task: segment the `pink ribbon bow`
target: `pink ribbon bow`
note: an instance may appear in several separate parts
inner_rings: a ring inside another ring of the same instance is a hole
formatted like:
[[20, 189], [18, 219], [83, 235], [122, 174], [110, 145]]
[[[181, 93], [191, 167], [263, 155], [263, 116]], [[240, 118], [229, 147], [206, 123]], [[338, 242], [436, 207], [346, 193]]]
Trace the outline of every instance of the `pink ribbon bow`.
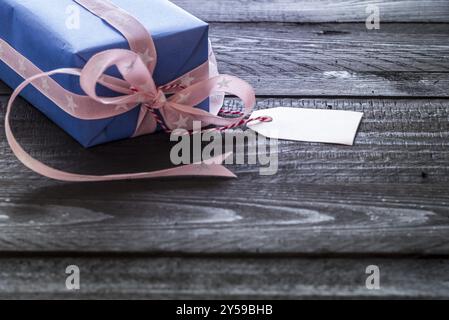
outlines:
[[[201, 121], [203, 126], [211, 125], [229, 127], [244, 123], [244, 118], [252, 111], [256, 101], [253, 88], [243, 80], [229, 75], [221, 75], [200, 81], [174, 93], [173, 85], [157, 87], [152, 77], [157, 61], [157, 56], [155, 47], [151, 37], [146, 37], [141, 25], [127, 13], [105, 0], [75, 0], [119, 29], [127, 38], [133, 51], [120, 49], [108, 50], [97, 54], [90, 59], [82, 70], [71, 68], [59, 69], [35, 75], [27, 79], [15, 89], [7, 106], [5, 121], [6, 136], [13, 152], [22, 163], [35, 172], [50, 178], [63, 181], [95, 181], [128, 180], [162, 177], [179, 176], [203, 176], [236, 177], [233, 173], [221, 165], [224, 159], [231, 154], [221, 155], [203, 162], [159, 171], [101, 176], [75, 174], [62, 171], [52, 168], [31, 157], [19, 144], [13, 134], [9, 123], [12, 107], [15, 100], [20, 93], [27, 85], [32, 84], [39, 78], [44, 78], [57, 74], [79, 75], [82, 88], [89, 98], [109, 109], [103, 110], [93, 110], [85, 109], [77, 111], [77, 116], [81, 118], [101, 118], [111, 110], [110, 116], [116, 115], [121, 106], [125, 106], [125, 110], [140, 105], [152, 111], [156, 117], [158, 111], [162, 117], [159, 122], [171, 130], [179, 128], [189, 130], [193, 129], [193, 121]], [[233, 94], [243, 100], [244, 110], [238, 118], [224, 118], [194, 107], [209, 97], [221, 92]], [[107, 17], [110, 12], [114, 12], [126, 16], [128, 22], [136, 31], [134, 35], [125, 26], [116, 24], [114, 18]], [[123, 95], [116, 97], [99, 97], [96, 92], [97, 84], [101, 84]], [[103, 73], [112, 66], [116, 66], [124, 79], [108, 76]], [[146, 62], [138, 52], [146, 48]], [[136, 40], [136, 34], [145, 40], [145, 47], [142, 49], [142, 41]], [[165, 93], [173, 93], [168, 99]], [[141, 121], [146, 119], [142, 116]]]
[[[64, 70], [73, 74], [79, 74], [81, 87], [90, 98], [104, 105], [135, 105], [142, 104], [151, 109], [159, 111], [170, 129], [182, 129], [191, 130], [193, 121], [201, 121], [204, 126], [214, 125], [221, 126], [227, 126], [240, 121], [251, 112], [255, 103], [255, 94], [252, 87], [244, 81], [233, 76], [223, 75], [198, 82], [166, 98], [164, 86], [156, 87], [151, 72], [147, 67], [138, 54], [132, 51], [119, 49], [114, 49], [99, 53], [91, 58], [80, 73], [75, 70]], [[226, 92], [237, 96], [243, 101], [244, 111], [239, 118], [224, 118], [194, 107], [212, 95], [219, 92]], [[99, 82], [111, 89], [124, 94], [118, 97], [99, 97], [96, 93], [96, 87]], [[124, 79], [105, 77], [103, 73], [112, 66], [116, 66], [122, 75]], [[181, 117], [188, 120], [184, 126], [177, 126], [176, 121]]]

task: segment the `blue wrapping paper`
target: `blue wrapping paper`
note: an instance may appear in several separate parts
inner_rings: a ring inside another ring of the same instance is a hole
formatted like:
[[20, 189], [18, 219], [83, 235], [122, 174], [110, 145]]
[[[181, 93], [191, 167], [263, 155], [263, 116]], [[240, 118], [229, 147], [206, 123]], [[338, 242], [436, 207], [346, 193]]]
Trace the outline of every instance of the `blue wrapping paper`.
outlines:
[[[82, 68], [93, 55], [104, 50], [116, 48], [129, 49], [127, 41], [116, 29], [71, 0], [0, 0], [0, 37], [43, 71], [69, 67]], [[158, 62], [153, 76], [157, 85], [169, 83], [206, 62], [208, 58], [208, 25], [166, 0], [110, 0], [116, 5], [127, 11], [139, 20], [152, 35], [158, 54]], [[21, 95], [85, 147], [131, 137], [135, 131], [140, 109], [136, 108], [122, 115], [107, 119], [97, 120], [83, 120], [75, 118], [66, 113], [33, 87], [29, 86]], [[0, 79], [14, 88], [24, 80], [0, 60]], [[63, 75], [52, 77], [66, 89], [78, 94], [84, 94], [80, 86], [78, 77]], [[66, 27], [67, 6], [78, 6], [80, 13], [80, 29], [73, 30]], [[106, 88], [98, 90], [100, 95], [112, 95]], [[204, 103], [201, 107], [207, 110], [208, 104]], [[113, 70], [110, 75], [117, 75]]]

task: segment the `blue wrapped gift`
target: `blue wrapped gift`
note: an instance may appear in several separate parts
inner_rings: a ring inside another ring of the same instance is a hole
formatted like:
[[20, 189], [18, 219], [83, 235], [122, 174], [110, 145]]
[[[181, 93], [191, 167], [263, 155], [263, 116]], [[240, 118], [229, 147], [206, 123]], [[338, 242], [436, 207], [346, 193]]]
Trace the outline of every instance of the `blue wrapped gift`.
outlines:
[[[47, 71], [59, 68], [82, 68], [92, 56], [104, 50], [116, 48], [130, 49], [127, 40], [113, 27], [72, 0], [48, 0], [44, 1], [28, 0], [0, 0], [0, 38], [6, 42], [41, 70]], [[157, 66], [153, 77], [157, 85], [167, 84], [208, 61], [208, 25], [166, 0], [111, 0], [112, 3], [128, 12], [138, 19], [145, 28], [152, 34], [158, 55]], [[139, 116], [139, 107], [119, 116], [98, 120], [81, 120], [68, 114], [33, 87], [29, 86], [23, 91], [22, 96], [83, 145], [88, 147], [133, 136]], [[0, 60], [0, 79], [13, 88], [17, 87], [23, 80], [19, 75]], [[58, 75], [53, 78], [64, 88], [78, 94], [83, 94], [78, 77], [65, 75]], [[80, 18], [80, 29], [67, 29], [67, 9], [71, 6], [79, 6]], [[112, 94], [104, 88], [99, 90], [99, 94], [106, 95]], [[209, 103], [205, 102], [201, 107], [207, 110]], [[112, 71], [111, 75], [117, 75]]]

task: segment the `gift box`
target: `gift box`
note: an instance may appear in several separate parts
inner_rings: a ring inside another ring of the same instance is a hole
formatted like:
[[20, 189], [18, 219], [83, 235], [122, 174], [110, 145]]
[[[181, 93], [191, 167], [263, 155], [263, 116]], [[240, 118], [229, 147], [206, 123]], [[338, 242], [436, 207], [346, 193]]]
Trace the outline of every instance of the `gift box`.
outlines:
[[[99, 52], [113, 48], [130, 49], [129, 43], [126, 38], [112, 26], [73, 0], [0, 0], [0, 39], [16, 50], [19, 58], [16, 69], [2, 61], [0, 51], [0, 79], [15, 89], [24, 79], [16, 71], [22, 69], [24, 60], [31, 63], [40, 71], [47, 71], [59, 68], [83, 68], [87, 61]], [[207, 63], [208, 59], [208, 25], [166, 0], [110, 0], [113, 4], [125, 10], [137, 19], [151, 34], [158, 54], [157, 65], [153, 75], [155, 83], [160, 86], [166, 84]], [[33, 86], [28, 86], [21, 95], [85, 147], [89, 147], [103, 143], [135, 136], [141, 110], [138, 106], [122, 114], [105, 119], [85, 120], [71, 116], [55, 104], [50, 92], [43, 94], [46, 84], [42, 81], [40, 90]], [[80, 86], [78, 77], [70, 75], [57, 75], [52, 78], [66, 90], [80, 95], [84, 94]], [[115, 93], [101, 86], [97, 91], [104, 96], [113, 96]], [[79, 27], [70, 27], [70, 15], [75, 15], [75, 22], [79, 17]], [[119, 76], [117, 70], [108, 70], [108, 75]], [[208, 111], [208, 100], [199, 106]]]

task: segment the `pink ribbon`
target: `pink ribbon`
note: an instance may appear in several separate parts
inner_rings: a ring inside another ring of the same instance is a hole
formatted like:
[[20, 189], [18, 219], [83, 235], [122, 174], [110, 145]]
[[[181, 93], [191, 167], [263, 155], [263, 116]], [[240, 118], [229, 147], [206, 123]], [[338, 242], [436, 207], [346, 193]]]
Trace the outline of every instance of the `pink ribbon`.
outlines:
[[[114, 116], [120, 107], [142, 105], [138, 127], [143, 127], [146, 132], [153, 132], [156, 128], [156, 122], [152, 113], [157, 110], [162, 116], [167, 127], [172, 130], [179, 128], [189, 130], [193, 129], [193, 121], [201, 121], [202, 125], [229, 126], [240, 122], [252, 111], [256, 101], [253, 88], [243, 80], [229, 75], [221, 75], [208, 79], [201, 80], [184, 88], [174, 82], [157, 88], [152, 76], [157, 62], [156, 49], [150, 34], [133, 16], [106, 0], [74, 0], [112, 25], [128, 39], [131, 50], [115, 49], [98, 53], [90, 59], [82, 70], [71, 68], [59, 69], [34, 75], [28, 78], [15, 89], [7, 106], [5, 121], [6, 136], [13, 152], [24, 165], [43, 176], [62, 181], [96, 181], [129, 180], [149, 178], [180, 176], [202, 176], [235, 177], [233, 173], [220, 164], [231, 154], [219, 156], [204, 162], [159, 171], [100, 176], [69, 173], [52, 168], [31, 157], [19, 144], [12, 133], [10, 125], [10, 115], [14, 101], [23, 89], [30, 84], [34, 84], [39, 78], [46, 78], [56, 74], [66, 74], [79, 76], [82, 89], [90, 99], [104, 107], [89, 109], [81, 107], [71, 111], [73, 116], [90, 119]], [[237, 118], [224, 118], [194, 107], [209, 97], [221, 93], [230, 93], [242, 99], [245, 108], [241, 116]], [[121, 94], [117, 97], [101, 97], [97, 95], [96, 88], [99, 83]], [[116, 66], [124, 79], [108, 76], [103, 73], [112, 66]], [[166, 92], [174, 94], [167, 99]]]

